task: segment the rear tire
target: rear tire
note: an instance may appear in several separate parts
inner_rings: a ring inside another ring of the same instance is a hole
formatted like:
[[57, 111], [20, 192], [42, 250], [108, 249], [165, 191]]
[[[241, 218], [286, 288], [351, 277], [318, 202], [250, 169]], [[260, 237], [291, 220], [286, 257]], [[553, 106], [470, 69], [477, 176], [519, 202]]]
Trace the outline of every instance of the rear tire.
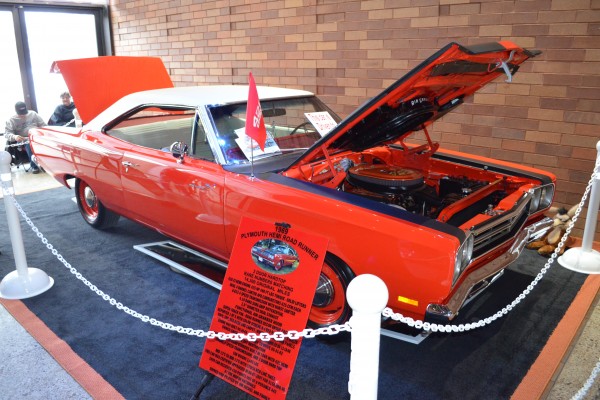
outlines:
[[350, 318], [351, 310], [346, 298], [346, 291], [350, 282], [355, 276], [348, 266], [342, 261], [331, 254], [327, 254], [321, 272], [311, 310], [309, 315], [308, 326], [314, 329], [336, 324], [343, 324]]
[[91, 226], [97, 229], [107, 229], [115, 226], [119, 219], [119, 215], [107, 209], [96, 196], [96, 195], [92, 188], [84, 181], [80, 179], [76, 179], [75, 188], [77, 204], [80, 212], [86, 222]]

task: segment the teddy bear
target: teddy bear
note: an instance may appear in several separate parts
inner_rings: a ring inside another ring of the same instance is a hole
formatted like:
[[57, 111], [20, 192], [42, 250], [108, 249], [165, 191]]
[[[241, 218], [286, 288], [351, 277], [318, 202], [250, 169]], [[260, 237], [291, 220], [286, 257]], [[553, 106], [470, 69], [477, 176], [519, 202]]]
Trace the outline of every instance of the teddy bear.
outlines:
[[[550, 229], [541, 239], [530, 243], [526, 247], [529, 249], [535, 249], [541, 256], [550, 257], [557, 247], [565, 232], [571, 219], [576, 212], [577, 206], [573, 206], [571, 209], [552, 207], [548, 210], [552, 213], [555, 213], [553, 226]], [[575, 241], [573, 237], [568, 237], [563, 247], [558, 255], [561, 255], [569, 247], [573, 245]]]

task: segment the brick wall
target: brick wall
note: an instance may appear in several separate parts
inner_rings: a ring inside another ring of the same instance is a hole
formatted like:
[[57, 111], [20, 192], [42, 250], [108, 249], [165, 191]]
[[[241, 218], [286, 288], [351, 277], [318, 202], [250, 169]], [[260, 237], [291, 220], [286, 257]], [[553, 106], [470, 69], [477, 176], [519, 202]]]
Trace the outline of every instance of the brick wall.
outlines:
[[[460, 0], [374, 0], [370, 1], [300, 0], [165, 1], [161, 0], [139, 1], [110, 0], [115, 55], [160, 55], [177, 86], [215, 84], [245, 84], [250, 70], [259, 84], [299, 88], [315, 92], [340, 115], [345, 116], [367, 99], [377, 94], [439, 48], [451, 41], [467, 44], [509, 39], [524, 47], [542, 50], [543, 54], [522, 67], [512, 84], [498, 81], [434, 125], [435, 138], [445, 147], [541, 168], [555, 173], [558, 179], [555, 206], [569, 206], [579, 202], [593, 171], [600, 126], [600, 0], [518, 0], [514, 1]], [[582, 220], [574, 233], [582, 236]]]

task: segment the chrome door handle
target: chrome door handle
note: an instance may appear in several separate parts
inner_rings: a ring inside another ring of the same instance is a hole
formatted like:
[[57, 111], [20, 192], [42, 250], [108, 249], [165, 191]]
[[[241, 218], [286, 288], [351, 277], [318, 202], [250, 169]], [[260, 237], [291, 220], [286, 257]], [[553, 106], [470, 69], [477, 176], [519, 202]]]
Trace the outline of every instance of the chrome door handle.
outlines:
[[125, 168], [125, 172], [128, 172], [129, 167], [136, 167], [139, 165], [130, 162], [128, 161], [123, 161], [122, 164]]
[[190, 183], [189, 186], [195, 189], [202, 190], [207, 190], [215, 188], [216, 186], [215, 184], [211, 185], [206, 183], [207, 184], [199, 184], [199, 185], [192, 183]]

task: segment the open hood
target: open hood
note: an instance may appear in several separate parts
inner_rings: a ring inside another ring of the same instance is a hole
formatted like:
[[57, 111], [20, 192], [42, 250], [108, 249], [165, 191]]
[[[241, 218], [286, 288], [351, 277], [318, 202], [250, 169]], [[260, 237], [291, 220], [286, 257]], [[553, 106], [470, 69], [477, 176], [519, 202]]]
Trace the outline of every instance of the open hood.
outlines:
[[82, 120], [86, 123], [90, 121], [116, 101], [126, 95], [140, 91], [173, 87], [173, 84], [160, 58], [148, 57], [105, 56], [90, 58], [55, 61], [51, 68], [51, 72], [61, 73], [72, 96]]
[[503, 76], [507, 81], [511, 81], [520, 64], [529, 58], [538, 55], [539, 51], [527, 51], [510, 42], [503, 41], [465, 47], [455, 43], [450, 43], [415, 68], [376, 97], [366, 102], [318, 142], [299, 160], [293, 164], [297, 165], [323, 158], [323, 152], [331, 153], [348, 150], [358, 152], [379, 145], [393, 142], [411, 133], [422, 129], [462, 103], [465, 98], [495, 79]]

